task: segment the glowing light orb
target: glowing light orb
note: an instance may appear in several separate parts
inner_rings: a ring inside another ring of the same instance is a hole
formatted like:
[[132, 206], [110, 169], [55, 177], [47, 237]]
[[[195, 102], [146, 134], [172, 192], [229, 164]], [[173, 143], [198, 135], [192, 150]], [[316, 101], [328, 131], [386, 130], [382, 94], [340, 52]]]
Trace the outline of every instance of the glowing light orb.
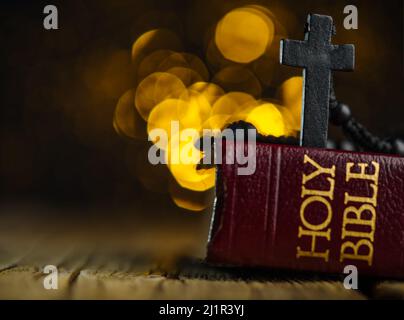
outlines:
[[221, 70], [214, 76], [212, 81], [228, 92], [235, 91], [241, 91], [249, 94], [257, 98], [261, 96], [262, 88], [260, 83], [256, 76], [248, 68], [241, 66], [230, 66]]
[[204, 129], [217, 130], [221, 131], [226, 125], [231, 123], [230, 122], [231, 117], [230, 115], [222, 114], [211, 115], [203, 124], [202, 127]]
[[143, 34], [136, 40], [132, 46], [132, 61], [136, 63], [140, 63], [143, 58], [147, 55], [154, 51], [164, 49], [178, 51], [182, 49], [182, 44], [179, 38], [175, 33], [168, 29], [160, 28], [162, 29], [157, 29], [151, 30]]
[[[185, 102], [181, 100], [177, 99], [166, 99], [157, 105], [151, 112], [148, 119], [147, 126], [147, 131], [151, 140], [155, 145], [161, 149], [166, 150], [168, 142], [172, 134], [176, 134], [179, 132], [172, 132], [175, 130], [180, 130], [184, 127], [181, 125], [177, 110], [182, 108], [186, 108]], [[166, 139], [158, 138], [154, 138], [151, 133], [156, 129], [164, 130]], [[178, 124], [178, 128], [174, 129], [172, 122], [177, 120]]]
[[140, 81], [152, 73], [160, 71], [159, 68], [160, 64], [168, 57], [172, 54], [174, 53], [174, 52], [170, 50], [166, 50], [162, 49], [163, 50], [158, 50], [154, 51], [145, 57], [141, 62], [138, 67], [137, 74], [137, 76]]
[[202, 211], [212, 205], [214, 197], [214, 190], [209, 190], [202, 192], [191, 191], [191, 190], [182, 187], [175, 181], [170, 181], [169, 188], [169, 192], [172, 199], [177, 206], [186, 210], [198, 212]]
[[188, 87], [188, 90], [195, 91], [201, 93], [207, 100], [211, 106], [222, 96], [225, 94], [224, 90], [219, 86], [215, 84], [211, 83], [203, 82], [197, 82]]
[[283, 118], [281, 113], [276, 107], [276, 106], [270, 103], [265, 103], [256, 107], [252, 107], [246, 118], [246, 121], [252, 124], [257, 128], [258, 132], [264, 135], [269, 135], [277, 137], [284, 136], [285, 134], [285, 127]]
[[119, 100], [116, 107], [114, 115], [113, 123], [115, 130], [119, 133], [131, 138], [138, 139], [142, 139], [146, 138], [145, 132], [146, 124], [140, 116], [135, 107], [134, 102], [134, 90], [128, 90]]
[[275, 28], [271, 20], [264, 19], [262, 16], [250, 10], [239, 8], [228, 13], [218, 24], [216, 28], [215, 41], [218, 48], [225, 58], [232, 61], [240, 63], [248, 63], [260, 57], [266, 50], [273, 40]]
[[[277, 70], [278, 64], [279, 39], [284, 38], [285, 30], [270, 10], [258, 5], [247, 5], [228, 12], [207, 35], [204, 43], [206, 62], [215, 73], [212, 79], [204, 62], [196, 55], [183, 52], [181, 40], [173, 31], [164, 28], [151, 30], [143, 34], [133, 43], [131, 55], [132, 68], [122, 63], [115, 69], [120, 70], [134, 71], [138, 85], [136, 89], [127, 91], [119, 100], [114, 113], [113, 126], [118, 133], [134, 139], [145, 139], [149, 134], [149, 139], [159, 148], [158, 152], [166, 161], [167, 165], [152, 166], [147, 159], [149, 144], [144, 150], [134, 149], [130, 157], [127, 156], [127, 163], [145, 189], [155, 192], [169, 192], [173, 201], [178, 207], [192, 211], [202, 211], [212, 204], [216, 176], [214, 167], [199, 169], [199, 163], [209, 156], [195, 146], [201, 137], [202, 129], [210, 129], [215, 131], [206, 134], [216, 136], [231, 123], [241, 120], [248, 122], [255, 126], [259, 133], [276, 137], [296, 135], [300, 128], [303, 82], [301, 77], [289, 78], [278, 90], [277, 100], [260, 100], [263, 87], [277, 86], [281, 76]], [[121, 84], [120, 76], [100, 81], [99, 90], [115, 92], [114, 88]], [[161, 17], [163, 22], [161, 26], [171, 28], [176, 25], [177, 19]], [[119, 60], [130, 62], [130, 51]], [[157, 136], [155, 129], [160, 129], [164, 136]], [[151, 25], [143, 30], [155, 28]], [[184, 136], [187, 131], [193, 133]]]
[[284, 113], [286, 118], [288, 119], [287, 123], [291, 130], [295, 131], [299, 131], [301, 127], [302, 98], [303, 94], [303, 77], [292, 77], [283, 83], [278, 91], [278, 95], [286, 109]]
[[181, 80], [186, 87], [190, 86], [194, 83], [199, 82], [203, 80], [201, 76], [195, 71], [189, 68], [183, 67], [173, 67], [164, 71], [166, 71], [166, 72], [174, 75]]
[[231, 92], [224, 95], [217, 100], [213, 106], [212, 110], [211, 115], [221, 114], [228, 115], [233, 115], [241, 111], [244, 106], [255, 101], [254, 97], [246, 93], [240, 92]]
[[145, 78], [139, 85], [136, 91], [135, 101], [135, 105], [142, 118], [147, 121], [150, 113], [157, 104], [168, 98], [177, 98], [182, 95], [186, 88], [182, 81], [177, 77], [169, 73], [156, 72]]
[[190, 69], [197, 73], [200, 78], [204, 81], [207, 81], [209, 77], [209, 73], [205, 65], [200, 58], [195, 55], [188, 53], [181, 53], [175, 52], [170, 55], [165, 59], [163, 60], [159, 66], [159, 71], [166, 71], [174, 67], [181, 67]]
[[210, 115], [211, 111], [211, 106], [209, 102], [206, 97], [202, 94], [196, 91], [188, 89], [180, 98], [186, 103], [178, 104], [177, 108], [177, 112], [180, 120], [182, 124], [185, 128], [194, 128], [198, 130], [200, 129], [202, 124], [207, 120]]
[[215, 183], [215, 168], [197, 170], [197, 165], [203, 157], [203, 153], [195, 147], [195, 143], [199, 136], [191, 136], [187, 139], [181, 138], [182, 132], [179, 133], [179, 134], [171, 138], [166, 154], [166, 161], [170, 171], [175, 179], [181, 187], [195, 191], [205, 191], [214, 187]]

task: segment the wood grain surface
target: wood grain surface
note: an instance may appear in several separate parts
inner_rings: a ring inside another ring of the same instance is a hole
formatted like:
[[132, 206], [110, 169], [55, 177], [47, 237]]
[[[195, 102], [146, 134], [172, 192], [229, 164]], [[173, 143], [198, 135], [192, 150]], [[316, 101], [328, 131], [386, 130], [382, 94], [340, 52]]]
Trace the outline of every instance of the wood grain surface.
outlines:
[[[383, 282], [367, 285], [366, 290], [346, 290], [339, 279], [323, 279], [319, 277], [307, 279], [292, 276], [273, 277], [268, 269], [268, 277], [255, 277], [233, 276], [229, 270], [223, 271], [219, 268], [207, 269], [203, 266], [196, 265], [196, 270], [177, 267], [179, 258], [186, 256], [199, 258], [201, 262], [204, 256], [209, 217], [199, 217], [182, 221], [160, 218], [158, 223], [148, 218], [130, 217], [118, 219], [92, 218], [81, 219], [76, 216], [72, 219], [52, 219], [52, 214], [40, 219], [33, 215], [26, 215], [23, 210], [11, 209], [0, 215], [0, 299], [333, 299], [404, 298], [404, 283], [396, 282]], [[57, 290], [46, 290], [43, 285], [44, 275], [43, 268], [47, 265], [54, 265], [58, 267], [59, 281]]]

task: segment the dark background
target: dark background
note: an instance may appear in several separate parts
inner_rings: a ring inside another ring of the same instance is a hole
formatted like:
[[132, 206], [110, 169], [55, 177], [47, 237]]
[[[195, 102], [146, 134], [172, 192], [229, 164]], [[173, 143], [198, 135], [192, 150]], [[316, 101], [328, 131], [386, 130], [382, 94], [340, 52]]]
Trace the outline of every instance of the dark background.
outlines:
[[[349, 104], [357, 118], [377, 134], [385, 136], [404, 132], [403, 79], [403, 15], [402, 0], [376, 1], [312, 1], [270, 0], [264, 1], [227, 1], [211, 0], [177, 1], [106, 0], [30, 1], [2, 0], [0, 6], [1, 63], [0, 190], [2, 203], [36, 203], [62, 206], [128, 206], [155, 200], [168, 208], [174, 208], [166, 194], [151, 194], [143, 189], [132, 172], [126, 156], [137, 143], [118, 136], [112, 128], [112, 118], [117, 99], [128, 89], [135, 86], [130, 70], [130, 48], [136, 38], [149, 29], [167, 26], [172, 27], [185, 39], [186, 51], [195, 53], [203, 58], [203, 40], [205, 31], [229, 10], [242, 4], [257, 3], [267, 5], [287, 29], [291, 38], [301, 39], [307, 14], [311, 12], [332, 15], [338, 28], [334, 43], [355, 43], [357, 50], [356, 73], [339, 73], [335, 75], [338, 98]], [[49, 31], [43, 29], [43, 8], [48, 4], [57, 5], [59, 12], [59, 30]], [[344, 5], [355, 4], [359, 10], [359, 30], [345, 30], [342, 25]], [[177, 15], [179, 19], [163, 18], [166, 11]], [[332, 129], [332, 138], [341, 138], [336, 130]]]

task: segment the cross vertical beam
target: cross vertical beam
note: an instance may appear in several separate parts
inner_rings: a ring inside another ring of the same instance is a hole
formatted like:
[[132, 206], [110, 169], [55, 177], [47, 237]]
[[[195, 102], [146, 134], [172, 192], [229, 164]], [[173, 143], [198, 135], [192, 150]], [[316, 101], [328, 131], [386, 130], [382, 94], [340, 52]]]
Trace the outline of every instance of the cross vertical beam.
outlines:
[[296, 67], [304, 68], [303, 73], [304, 85], [300, 141], [300, 146], [311, 147], [325, 148], [327, 140], [329, 115], [329, 100], [331, 81], [331, 70], [350, 71], [354, 70], [354, 45], [332, 45], [331, 40], [334, 28], [332, 17], [328, 16], [312, 14], [308, 16], [306, 31], [304, 41], [292, 40], [281, 40], [280, 58], [281, 64]]

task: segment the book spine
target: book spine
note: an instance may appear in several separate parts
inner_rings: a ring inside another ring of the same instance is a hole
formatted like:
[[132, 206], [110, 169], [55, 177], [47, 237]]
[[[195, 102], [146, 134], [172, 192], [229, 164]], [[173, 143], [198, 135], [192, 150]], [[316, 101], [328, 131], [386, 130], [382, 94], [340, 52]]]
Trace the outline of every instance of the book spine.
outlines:
[[[239, 165], [225, 163], [218, 166], [217, 197], [208, 248], [207, 261], [229, 265], [253, 266], [333, 273], [341, 273], [346, 265], [354, 265], [362, 275], [393, 277], [404, 277], [404, 158], [392, 156], [306, 148], [258, 143], [256, 147], [255, 172], [251, 175], [239, 176]], [[223, 144], [224, 159], [234, 158], [237, 152], [248, 152], [247, 145], [240, 142]]]

